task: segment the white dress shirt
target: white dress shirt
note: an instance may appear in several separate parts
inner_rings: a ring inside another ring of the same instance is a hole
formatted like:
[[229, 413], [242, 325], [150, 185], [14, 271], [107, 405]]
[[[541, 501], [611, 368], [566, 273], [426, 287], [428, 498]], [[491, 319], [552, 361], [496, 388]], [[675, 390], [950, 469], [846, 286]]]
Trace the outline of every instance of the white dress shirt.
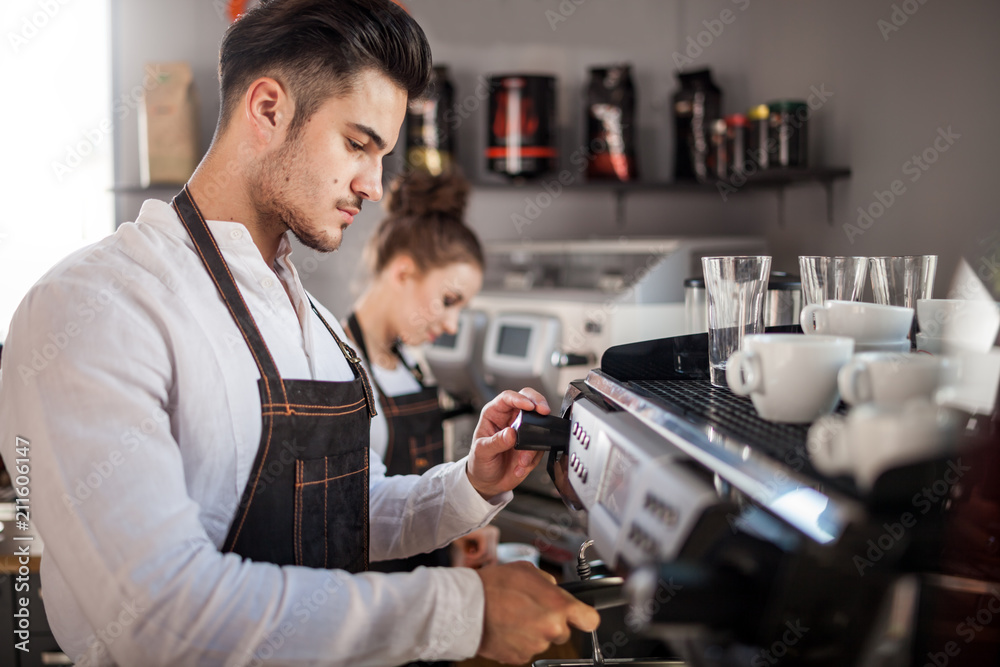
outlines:
[[[261, 429], [257, 366], [176, 214], [166, 202], [146, 201], [136, 222], [122, 225], [114, 235], [69, 257], [46, 274], [29, 292], [14, 316], [4, 351], [0, 391], [0, 450], [10, 463], [17, 436], [29, 441], [31, 517], [44, 542], [41, 570], [46, 612], [59, 646], [80, 665], [396, 665], [419, 658], [461, 659], [474, 654], [480, 642], [484, 600], [477, 573], [463, 568], [422, 568], [409, 574], [348, 573], [250, 562], [219, 551], [254, 462]], [[311, 309], [283, 238], [274, 271], [267, 266], [243, 224], [209, 220], [209, 226], [283, 377], [335, 381], [354, 378], [336, 343]], [[371, 456], [371, 559], [397, 558], [438, 547], [490, 521], [511, 495], [484, 501], [467, 480], [464, 460], [436, 467], [422, 476], [385, 477], [380, 459]], [[344, 338], [336, 319], [320, 308], [328, 322]]]

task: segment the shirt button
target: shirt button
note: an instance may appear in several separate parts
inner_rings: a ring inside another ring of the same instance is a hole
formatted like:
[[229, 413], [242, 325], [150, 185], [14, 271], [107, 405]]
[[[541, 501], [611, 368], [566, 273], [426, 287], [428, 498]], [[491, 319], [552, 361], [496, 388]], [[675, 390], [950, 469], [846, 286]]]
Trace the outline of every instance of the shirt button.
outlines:
[[269, 289], [274, 285], [274, 281], [270, 278], [265, 278], [262, 282], [262, 286], [267, 289]]
[[230, 233], [231, 238], [235, 240], [241, 239], [243, 235], [242, 231], [234, 229]]

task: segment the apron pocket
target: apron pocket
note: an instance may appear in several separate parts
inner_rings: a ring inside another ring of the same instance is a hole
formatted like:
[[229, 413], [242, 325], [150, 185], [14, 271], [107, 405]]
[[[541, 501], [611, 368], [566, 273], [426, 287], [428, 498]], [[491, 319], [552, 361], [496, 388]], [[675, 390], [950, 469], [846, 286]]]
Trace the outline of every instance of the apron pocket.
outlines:
[[296, 461], [294, 523], [294, 542], [295, 564], [315, 568], [328, 568], [331, 562], [343, 562], [340, 556], [348, 554], [367, 554], [367, 526], [363, 512], [333, 511], [333, 508], [355, 507], [361, 510], [367, 506], [368, 483], [367, 464], [363, 452], [351, 452], [316, 459]]

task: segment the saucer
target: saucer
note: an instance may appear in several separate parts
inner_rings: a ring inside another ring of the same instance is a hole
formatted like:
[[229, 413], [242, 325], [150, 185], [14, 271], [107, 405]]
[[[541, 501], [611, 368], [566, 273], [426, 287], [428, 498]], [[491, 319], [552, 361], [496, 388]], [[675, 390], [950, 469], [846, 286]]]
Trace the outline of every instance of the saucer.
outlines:
[[877, 342], [873, 342], [863, 343], [855, 341], [854, 352], [883, 352], [908, 353], [911, 349], [911, 345], [909, 339], [904, 339], [899, 341]]

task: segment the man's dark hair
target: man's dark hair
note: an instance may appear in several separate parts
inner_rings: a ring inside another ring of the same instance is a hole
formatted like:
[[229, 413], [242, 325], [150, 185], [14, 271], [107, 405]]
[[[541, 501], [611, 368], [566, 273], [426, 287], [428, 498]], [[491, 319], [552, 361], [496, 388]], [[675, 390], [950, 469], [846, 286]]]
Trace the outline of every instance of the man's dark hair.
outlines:
[[410, 99], [419, 97], [429, 82], [432, 71], [430, 47], [422, 30], [407, 12], [390, 0], [261, 0], [260, 4], [236, 20], [224, 36], [220, 51], [219, 69], [221, 109], [217, 133], [221, 133], [239, 106], [250, 83], [262, 76], [272, 77], [282, 84], [295, 103], [295, 111], [288, 134], [293, 137], [309, 117], [329, 98], [349, 93], [362, 71], [372, 69], [384, 75], [406, 91]]

